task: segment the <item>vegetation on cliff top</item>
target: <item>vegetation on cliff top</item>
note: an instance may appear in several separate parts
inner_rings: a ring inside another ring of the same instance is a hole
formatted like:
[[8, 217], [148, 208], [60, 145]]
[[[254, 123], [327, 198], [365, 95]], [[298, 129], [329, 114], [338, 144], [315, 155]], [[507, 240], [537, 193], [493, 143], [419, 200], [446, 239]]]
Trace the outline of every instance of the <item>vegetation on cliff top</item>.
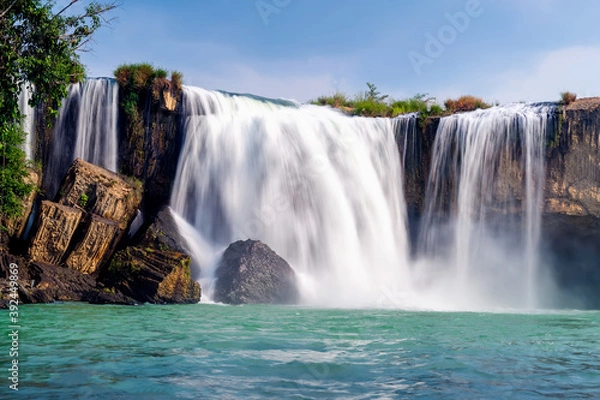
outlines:
[[451, 99], [447, 99], [444, 103], [445, 108], [446, 112], [451, 114], [453, 113], [471, 111], [478, 109], [484, 109], [492, 107], [480, 98], [468, 95], [463, 96], [455, 100]]
[[348, 98], [345, 94], [337, 92], [330, 96], [321, 96], [310, 103], [317, 105], [326, 105], [343, 110], [346, 114], [369, 117], [395, 117], [399, 115], [418, 112], [423, 119], [432, 116], [439, 116], [451, 114], [456, 112], [469, 111], [481, 108], [489, 108], [490, 106], [481, 99], [473, 96], [462, 96], [455, 100], [449, 99], [444, 102], [445, 109], [439, 105], [433, 97], [430, 97], [426, 94], [417, 94], [410, 98], [399, 100], [390, 99], [388, 95], [382, 95], [372, 83], [367, 83], [368, 89], [366, 92], [360, 93], [352, 99]]
[[144, 95], [149, 91], [155, 101], [159, 101], [165, 93], [170, 93], [173, 97], [177, 97], [180, 93], [182, 88], [182, 74], [177, 71], [172, 71], [169, 80], [167, 71], [161, 68], [155, 69], [150, 63], [139, 63], [137, 64], [125, 64], [121, 65], [114, 71], [114, 75], [119, 85], [123, 91], [124, 97], [121, 101], [125, 112], [131, 116], [134, 112], [133, 108], [139, 103], [140, 97]]
[[560, 93], [560, 95], [561, 99], [560, 104], [566, 106], [570, 104], [576, 100], [578, 96], [574, 93], [567, 91]]
[[0, 217], [13, 217], [20, 214], [22, 207], [22, 199], [32, 190], [32, 186], [25, 183], [27, 172], [24, 152], [21, 148], [25, 135], [21, 128], [20, 123], [23, 117], [19, 111], [18, 98], [23, 86], [27, 84], [35, 88], [31, 102], [32, 106], [44, 101], [50, 115], [56, 115], [62, 98], [66, 96], [66, 88], [69, 83], [83, 79], [84, 69], [79, 60], [78, 52], [85, 49], [95, 31], [108, 22], [104, 15], [117, 6], [113, 3], [107, 4], [91, 3], [79, 14], [70, 13], [72, 6], [80, 0], [72, 0], [62, 9], [54, 11], [55, 3], [51, 1], [31, 0], [3, 1], [0, 8], [0, 89]]

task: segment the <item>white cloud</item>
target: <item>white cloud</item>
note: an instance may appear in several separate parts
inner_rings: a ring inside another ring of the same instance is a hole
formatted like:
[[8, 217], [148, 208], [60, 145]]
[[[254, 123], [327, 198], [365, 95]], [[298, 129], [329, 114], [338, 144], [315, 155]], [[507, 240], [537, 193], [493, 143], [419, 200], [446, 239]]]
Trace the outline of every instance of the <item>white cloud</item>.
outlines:
[[490, 92], [487, 98], [497, 99], [501, 102], [520, 101], [545, 101], [558, 100], [560, 92], [568, 90], [577, 93], [579, 97], [595, 96], [600, 95], [600, 81], [597, 77], [600, 63], [600, 47], [588, 46], [575, 46], [554, 50], [536, 57], [537, 61], [533, 67], [512, 70], [495, 77], [491, 81], [496, 83], [491, 86]]

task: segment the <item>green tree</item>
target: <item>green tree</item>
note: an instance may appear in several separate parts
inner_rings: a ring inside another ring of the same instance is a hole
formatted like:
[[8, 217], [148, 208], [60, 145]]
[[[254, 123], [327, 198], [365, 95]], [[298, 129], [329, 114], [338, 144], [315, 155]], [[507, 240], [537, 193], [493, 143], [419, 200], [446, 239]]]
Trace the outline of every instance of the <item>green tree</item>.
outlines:
[[371, 100], [377, 102], [382, 102], [389, 96], [387, 95], [381, 95], [381, 94], [377, 89], [375, 85], [367, 81], [366, 85], [367, 85], [369, 90], [365, 93], [365, 95], [366, 99]]
[[24, 140], [25, 134], [20, 128], [21, 115], [19, 111], [18, 98], [23, 84], [32, 84], [36, 88], [31, 102], [32, 106], [43, 100], [51, 116], [56, 114], [62, 98], [66, 97], [66, 88], [69, 83], [81, 80], [84, 75], [84, 69], [79, 58], [79, 51], [87, 51], [86, 47], [97, 29], [110, 22], [104, 15], [118, 6], [114, 3], [102, 4], [91, 2], [79, 12], [73, 12], [80, 0], [62, 1], [65, 5], [61, 8], [53, 1], [31, 0], [0, 0], [0, 149], [0, 216], [13, 217], [21, 212], [21, 199], [31, 191], [32, 187], [23, 181], [27, 174], [24, 152], [20, 148]]

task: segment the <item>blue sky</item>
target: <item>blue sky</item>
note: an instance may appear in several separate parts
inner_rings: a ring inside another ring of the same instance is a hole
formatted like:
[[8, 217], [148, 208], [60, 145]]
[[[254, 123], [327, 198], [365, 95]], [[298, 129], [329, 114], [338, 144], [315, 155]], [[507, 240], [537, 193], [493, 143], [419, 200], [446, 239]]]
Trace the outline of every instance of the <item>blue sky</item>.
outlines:
[[304, 101], [337, 91], [352, 95], [367, 88], [365, 82], [373, 82], [382, 92], [398, 98], [427, 93], [442, 102], [447, 98], [464, 94], [478, 95], [489, 101], [499, 102], [556, 100], [562, 90], [575, 91], [580, 97], [600, 95], [600, 31], [597, 27], [600, 14], [600, 2], [592, 0], [572, 2], [564, 0], [434, 0], [427, 1], [359, 0], [200, 0], [194, 1], [122, 0], [122, 6], [112, 13], [116, 20], [97, 34], [91, 52], [82, 55], [90, 76], [110, 76], [118, 64], [145, 61], [166, 69], [182, 71], [185, 84], [217, 89]]

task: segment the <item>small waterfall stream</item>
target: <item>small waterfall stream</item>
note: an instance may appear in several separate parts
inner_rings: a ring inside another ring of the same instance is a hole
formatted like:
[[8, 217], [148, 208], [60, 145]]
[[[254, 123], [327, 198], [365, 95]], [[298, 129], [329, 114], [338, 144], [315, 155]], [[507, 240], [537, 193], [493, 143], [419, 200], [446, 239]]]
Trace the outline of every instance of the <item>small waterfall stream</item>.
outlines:
[[117, 172], [118, 146], [117, 126], [118, 122], [118, 84], [114, 79], [104, 78], [94, 78], [69, 86], [68, 95], [63, 101], [55, 127], [51, 155], [45, 172], [46, 192], [52, 198], [58, 190], [61, 180], [74, 159], [79, 158]]
[[540, 227], [545, 176], [544, 161], [548, 122], [554, 115], [556, 106], [547, 104], [535, 105], [516, 104], [449, 116], [441, 120], [436, 136], [426, 199], [425, 214], [419, 243], [422, 258], [437, 256], [437, 263], [430, 263], [427, 267], [430, 281], [443, 281], [446, 287], [451, 287], [462, 296], [477, 293], [470, 298], [496, 299], [498, 303], [522, 307], [536, 307], [538, 298], [537, 289], [541, 279], [539, 253]]
[[32, 91], [33, 88], [26, 84], [21, 87], [21, 91], [19, 95], [19, 106], [20, 112], [23, 116], [22, 125], [22, 130], [27, 134], [23, 145], [23, 149], [26, 153], [26, 157], [29, 161], [34, 159], [34, 151], [35, 145], [34, 141], [35, 135], [35, 108], [29, 104], [33, 94]]

